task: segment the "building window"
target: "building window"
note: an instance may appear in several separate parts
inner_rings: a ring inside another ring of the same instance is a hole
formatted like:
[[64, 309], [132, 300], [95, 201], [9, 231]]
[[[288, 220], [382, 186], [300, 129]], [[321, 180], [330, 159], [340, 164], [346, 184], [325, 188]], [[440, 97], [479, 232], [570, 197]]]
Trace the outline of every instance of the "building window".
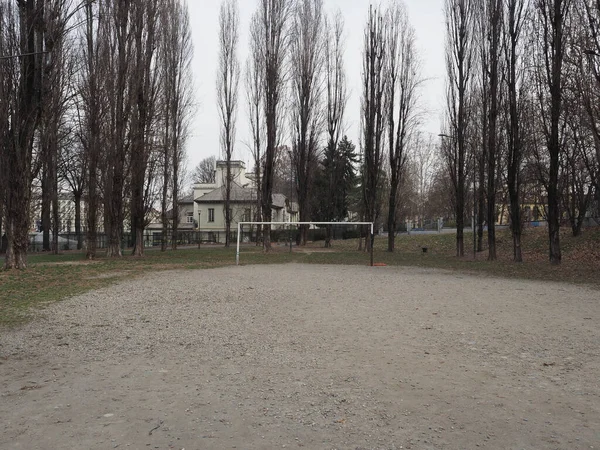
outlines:
[[193, 211], [191, 212], [187, 212], [186, 215], [186, 223], [190, 224], [194, 223], [193, 212]]
[[214, 222], [214, 208], [209, 208], [208, 211], [208, 222]]
[[250, 208], [246, 208], [244, 212], [244, 213], [243, 221], [247, 221], [246, 222], [253, 220], [251, 218], [251, 210]]

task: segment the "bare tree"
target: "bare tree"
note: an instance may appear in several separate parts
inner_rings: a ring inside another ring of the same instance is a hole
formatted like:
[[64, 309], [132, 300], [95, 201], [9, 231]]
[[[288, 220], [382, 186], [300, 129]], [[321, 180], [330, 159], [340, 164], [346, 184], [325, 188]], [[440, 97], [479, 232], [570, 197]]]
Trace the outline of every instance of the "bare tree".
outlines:
[[561, 264], [560, 233], [559, 182], [560, 157], [562, 153], [561, 144], [561, 116], [563, 112], [563, 64], [565, 56], [567, 39], [566, 34], [571, 4], [571, 0], [539, 0], [536, 4], [536, 32], [539, 58], [538, 79], [540, 109], [543, 125], [548, 155], [547, 169], [548, 175], [544, 183], [546, 188], [548, 200], [547, 216], [549, 236], [549, 259], [552, 264]]
[[11, 118], [14, 112], [15, 98], [15, 82], [17, 78], [18, 58], [7, 58], [19, 53], [18, 44], [18, 34], [16, 26], [18, 22], [17, 12], [13, 3], [6, 0], [0, 0], [0, 54], [5, 58], [0, 61], [0, 250], [4, 250], [4, 230], [3, 226], [7, 202], [9, 170], [8, 157], [12, 143], [11, 134]]
[[597, 201], [600, 205], [600, 2], [593, 0], [585, 0], [579, 4], [579, 16], [585, 24], [582, 40], [579, 44], [579, 50], [582, 54], [579, 63], [579, 92], [582, 97], [587, 116], [587, 125], [593, 137], [593, 146], [594, 152], [585, 152], [586, 163], [592, 176], [592, 183], [595, 189]]
[[[188, 134], [188, 123], [193, 112], [191, 69], [190, 65], [193, 54], [189, 16], [187, 6], [178, 0], [166, 0], [165, 6], [161, 11], [160, 21], [162, 34], [157, 64], [160, 66], [162, 91], [161, 95], [163, 115], [162, 120], [163, 133], [162, 137], [163, 167], [163, 179], [161, 207], [162, 211], [163, 235], [163, 251], [166, 247], [169, 218], [171, 222], [172, 242], [172, 248], [177, 249], [177, 234], [179, 215], [178, 199], [180, 194], [181, 179], [183, 174], [184, 145]], [[169, 187], [171, 191], [172, 206], [170, 219], [167, 213], [167, 206]]]
[[[253, 157], [254, 169], [254, 182], [256, 193], [256, 203], [254, 221], [262, 221], [262, 205], [261, 196], [262, 186], [261, 177], [263, 148], [265, 144], [264, 103], [262, 84], [262, 78], [264, 71], [261, 48], [260, 45], [262, 39], [260, 15], [257, 11], [252, 17], [250, 26], [249, 55], [246, 63], [245, 74], [245, 83], [247, 111], [252, 137], [252, 141], [249, 146]], [[257, 229], [257, 237], [261, 232], [260, 224]], [[257, 238], [257, 244], [261, 241]]]
[[132, 72], [133, 50], [133, 34], [131, 30], [133, 2], [117, 2], [106, 6], [109, 19], [106, 24], [107, 28], [106, 37], [109, 41], [110, 57], [105, 61], [109, 66], [110, 75], [104, 81], [109, 109], [108, 122], [110, 126], [107, 135], [107, 146], [104, 173], [104, 226], [107, 237], [107, 257], [122, 257], [121, 245], [123, 235], [125, 186], [127, 165], [130, 155], [130, 148], [131, 142], [128, 135], [132, 106], [132, 99], [131, 85], [134, 76]]
[[597, 176], [595, 165], [590, 165], [587, 157], [588, 149], [593, 148], [593, 137], [585, 122], [585, 115], [582, 105], [582, 97], [578, 96], [570, 99], [565, 99], [565, 106], [569, 112], [566, 118], [567, 124], [565, 154], [561, 161], [562, 167], [559, 183], [561, 193], [560, 197], [562, 210], [564, 210], [571, 226], [572, 234], [575, 238], [580, 235], [584, 220], [592, 199], [593, 189], [593, 179]]
[[[263, 220], [267, 222], [271, 220], [271, 210], [275, 160], [281, 138], [282, 118], [281, 108], [284, 94], [286, 53], [288, 49], [288, 42], [287, 25], [291, 3], [287, 0], [260, 0], [258, 12], [258, 24], [260, 31], [259, 51], [261, 56], [262, 82], [262, 93], [266, 134], [266, 145], [261, 164], [261, 196]], [[266, 225], [263, 230], [263, 246], [266, 252], [271, 250], [270, 235], [270, 226]]]
[[215, 183], [216, 181], [215, 177], [216, 157], [214, 156], [210, 156], [203, 159], [199, 162], [195, 168], [192, 176], [195, 183]]
[[487, 186], [487, 214], [488, 236], [488, 260], [497, 260], [495, 227], [496, 219], [496, 164], [498, 157], [498, 126], [500, 88], [501, 38], [503, 11], [502, 0], [486, 0], [486, 20], [488, 24], [486, 39], [489, 43], [488, 63], [489, 92], [488, 131]]
[[161, 251], [165, 252], [167, 248], [167, 242], [169, 230], [169, 219], [168, 215], [169, 199], [169, 189], [171, 185], [172, 173], [172, 165], [171, 161], [173, 150], [171, 147], [172, 142], [170, 134], [172, 128], [171, 124], [173, 120], [172, 116], [173, 92], [173, 84], [171, 71], [172, 65], [176, 62], [175, 53], [171, 47], [172, 43], [177, 41], [176, 25], [169, 11], [163, 10], [160, 15], [160, 23], [163, 34], [160, 41], [158, 57], [158, 62], [162, 85], [161, 96], [163, 114], [161, 119], [163, 128], [161, 145], [162, 151], [161, 165], [162, 169], [161, 210], [161, 222], [162, 226], [161, 241]]
[[30, 187], [33, 180], [32, 166], [33, 150], [35, 134], [39, 126], [41, 114], [41, 93], [42, 89], [44, 14], [45, 0], [23, 0], [18, 3], [18, 28], [9, 25], [9, 30], [18, 31], [18, 38], [12, 36], [19, 44], [11, 48], [18, 51], [20, 63], [12, 81], [16, 86], [13, 99], [14, 105], [11, 114], [6, 146], [5, 161], [8, 174], [6, 181], [6, 206], [5, 210], [7, 245], [5, 269], [23, 269], [27, 267], [26, 253], [28, 244], [29, 212], [31, 193]]
[[[378, 193], [380, 186], [384, 153], [383, 143], [386, 120], [384, 109], [384, 98], [386, 87], [385, 65], [386, 61], [386, 48], [385, 41], [386, 31], [385, 18], [381, 11], [371, 5], [369, 12], [367, 24], [365, 28], [364, 37], [362, 80], [362, 155], [363, 159], [362, 170], [362, 186], [365, 220], [369, 222], [375, 222], [378, 216]], [[373, 243], [369, 238], [364, 249], [369, 250]]]
[[70, 2], [63, 0], [48, 0], [45, 10], [44, 33], [43, 77], [42, 90], [42, 106], [39, 139], [40, 154], [41, 164], [43, 168], [42, 183], [42, 217], [44, 250], [49, 250], [50, 210], [52, 211], [52, 238], [54, 254], [59, 254], [58, 237], [60, 222], [58, 194], [60, 152], [67, 144], [70, 132], [66, 124], [66, 116], [72, 96], [70, 80], [73, 79], [75, 62], [71, 55], [70, 40], [67, 36], [67, 29], [70, 15], [68, 10]]
[[415, 188], [416, 197], [415, 202], [419, 219], [420, 226], [423, 226], [423, 222], [427, 215], [425, 210], [429, 194], [431, 190], [434, 179], [436, 164], [436, 146], [432, 135], [427, 135], [423, 133], [417, 133], [415, 140], [411, 159], [413, 163], [413, 179], [416, 185]]
[[101, 81], [107, 79], [107, 62], [109, 46], [106, 38], [108, 14], [105, 2], [92, 3], [87, 1], [84, 6], [82, 21], [84, 25], [81, 29], [80, 44], [81, 66], [79, 86], [82, 114], [80, 136], [84, 152], [84, 159], [87, 163], [86, 178], [85, 183], [87, 187], [87, 201], [86, 220], [87, 228], [86, 241], [87, 245], [86, 258], [91, 259], [96, 258], [97, 236], [99, 224], [98, 211], [100, 207], [101, 191], [99, 171], [103, 157], [103, 145], [104, 134], [101, 129], [108, 113], [105, 98], [105, 84]]
[[[598, 166], [597, 156], [598, 148], [594, 131], [597, 126], [598, 110], [596, 103], [600, 87], [593, 72], [596, 67], [590, 59], [593, 46], [592, 29], [585, 27], [569, 27], [568, 40], [568, 51], [565, 57], [563, 73], [565, 141], [564, 156], [560, 158], [561, 168], [559, 178], [559, 189], [562, 209], [566, 214], [571, 226], [573, 237], [580, 235], [584, 220], [589, 211], [592, 199], [598, 184]], [[586, 15], [591, 11], [580, 4], [576, 4], [572, 11], [573, 23], [587, 23]]]
[[231, 165], [235, 142], [235, 125], [237, 113], [238, 91], [240, 72], [240, 68], [237, 56], [237, 49], [239, 37], [239, 22], [237, 0], [224, 0], [221, 6], [219, 20], [219, 64], [217, 74], [217, 91], [219, 111], [221, 122], [221, 148], [226, 161], [224, 214], [225, 218], [225, 247], [229, 247], [230, 243], [231, 225], [232, 220], [231, 213], [231, 191], [233, 179]]
[[146, 199], [147, 181], [153, 177], [153, 173], [149, 170], [152, 153], [153, 138], [151, 130], [156, 112], [157, 92], [157, 75], [154, 67], [158, 22], [158, 0], [145, 0], [141, 2], [134, 2], [134, 8], [132, 12], [132, 28], [133, 40], [132, 95], [130, 135], [131, 145], [131, 217], [132, 231], [135, 236], [133, 251], [133, 256], [142, 256], [144, 252], [143, 236], [147, 212]]
[[388, 251], [393, 252], [395, 244], [395, 233], [397, 226], [397, 213], [398, 195], [408, 155], [407, 148], [410, 141], [415, 138], [416, 129], [419, 123], [419, 112], [418, 108], [419, 90], [422, 80], [420, 73], [420, 63], [416, 53], [415, 44], [415, 32], [410, 23], [406, 9], [403, 3], [395, 2], [390, 7], [387, 13], [388, 26], [386, 40], [386, 71], [388, 78], [386, 83], [384, 111], [386, 118], [388, 154], [389, 159], [390, 185], [388, 201]]
[[[291, 87], [291, 112], [292, 152], [296, 183], [300, 221], [308, 221], [310, 216], [310, 197], [318, 155], [323, 122], [321, 106], [321, 97], [323, 89], [324, 27], [323, 4], [322, 0], [297, 0], [292, 17], [290, 47]], [[300, 245], [306, 245], [308, 226], [300, 226]]]
[[185, 174], [185, 145], [189, 132], [189, 121], [193, 112], [193, 102], [191, 64], [193, 53], [189, 15], [187, 5], [177, 0], [177, 6], [174, 10], [174, 16], [172, 20], [178, 23], [176, 36], [177, 40], [173, 42], [176, 53], [175, 66], [173, 72], [172, 113], [171, 147], [172, 151], [172, 200], [173, 204], [172, 229], [173, 233], [172, 242], [172, 249], [176, 249], [178, 238], [177, 234], [179, 215], [178, 203], [180, 187]]
[[[71, 136], [70, 140], [62, 149], [59, 155], [58, 167], [59, 179], [65, 182], [72, 196], [75, 206], [74, 228], [77, 239], [77, 249], [79, 250], [83, 247], [82, 238], [82, 223], [81, 204], [84, 198], [88, 166], [87, 154], [83, 146], [81, 137]], [[81, 124], [77, 128], [82, 129]]]
[[524, 61], [523, 57], [524, 45], [522, 37], [523, 29], [529, 7], [529, 0], [505, 0], [504, 44], [506, 72], [506, 87], [508, 111], [506, 115], [507, 153], [506, 159], [507, 173], [507, 184], [510, 203], [510, 220], [513, 243], [513, 261], [522, 263], [522, 252], [521, 241], [522, 229], [521, 206], [521, 196], [523, 153], [523, 130], [521, 126], [523, 111], [522, 99], [526, 85], [523, 80], [524, 70]]
[[446, 150], [445, 157], [452, 182], [455, 201], [455, 210], [457, 230], [456, 245], [456, 256], [464, 256], [464, 241], [465, 195], [466, 161], [466, 132], [469, 121], [470, 111], [469, 103], [474, 55], [474, 4], [472, 0], [446, 0], [445, 6], [446, 24], [446, 61], [448, 76], [448, 117], [452, 131], [451, 140], [451, 145], [442, 145]]
[[[490, 79], [490, 48], [489, 31], [490, 27], [488, 10], [490, 3], [485, 0], [477, 12], [476, 28], [478, 47], [477, 69], [479, 73], [475, 81], [477, 91], [474, 94], [471, 113], [480, 120], [473, 120], [467, 138], [470, 142], [472, 150], [471, 154], [473, 169], [474, 202], [473, 206], [476, 217], [477, 234], [476, 251], [480, 253], [483, 249], [484, 225], [487, 219], [487, 181], [488, 149], [490, 141], [489, 134], [490, 89], [489, 85]], [[475, 183], [477, 183], [477, 188], [475, 191]]]
[[[325, 68], [327, 103], [327, 115], [326, 119], [327, 141], [323, 162], [327, 184], [327, 188], [325, 192], [326, 203], [324, 220], [330, 222], [334, 220], [337, 200], [336, 189], [339, 183], [340, 170], [338, 170], [340, 155], [338, 151], [341, 136], [344, 130], [344, 117], [348, 98], [344, 65], [344, 23], [342, 13], [338, 10], [331, 20], [325, 20]], [[325, 247], [331, 247], [332, 227], [327, 225], [327, 235]]]

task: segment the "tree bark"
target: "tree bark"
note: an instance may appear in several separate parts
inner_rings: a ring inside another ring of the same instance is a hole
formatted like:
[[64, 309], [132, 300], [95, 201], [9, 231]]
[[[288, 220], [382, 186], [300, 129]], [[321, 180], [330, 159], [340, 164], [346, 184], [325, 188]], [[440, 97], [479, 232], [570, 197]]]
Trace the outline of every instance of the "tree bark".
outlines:
[[86, 127], [84, 134], [85, 138], [85, 150], [88, 158], [87, 179], [87, 199], [86, 222], [87, 226], [86, 239], [86, 258], [92, 260], [96, 257], [98, 222], [99, 195], [98, 188], [98, 168], [100, 156], [100, 107], [102, 103], [98, 87], [98, 70], [100, 69], [98, 49], [98, 43], [94, 29], [94, 13], [92, 4], [88, 2], [85, 6], [86, 24], [85, 35], [83, 44], [87, 50], [86, 59], [84, 63], [85, 70], [84, 77], [83, 101], [85, 113], [87, 118]]
[[[161, 206], [161, 222], [162, 226], [161, 241], [161, 252], [165, 252], [167, 248], [168, 230], [169, 217], [168, 216], [168, 192], [170, 181], [169, 175], [170, 175], [170, 156], [169, 145], [170, 141], [169, 137], [170, 123], [170, 117], [168, 106], [165, 110], [165, 133], [163, 145], [163, 168]], [[167, 96], [166, 104], [170, 103], [168, 99], [168, 93]]]
[[499, 88], [499, 70], [500, 48], [501, 20], [502, 4], [501, 0], [490, 0], [489, 12], [490, 39], [490, 69], [489, 73], [490, 85], [489, 133], [488, 158], [488, 166], [487, 211], [488, 233], [488, 260], [492, 261], [497, 259], [495, 226], [496, 222], [496, 179], [497, 137], [498, 100]]
[[77, 239], [77, 250], [82, 250], [81, 221], [81, 202], [82, 194], [77, 192], [74, 196], [75, 206], [75, 221], [74, 226]]
[[390, 194], [388, 208], [389, 208], [388, 215], [388, 252], [394, 252], [395, 248], [395, 238], [397, 221], [396, 216], [396, 201], [395, 197]]
[[107, 183], [105, 190], [105, 208], [107, 244], [107, 257], [122, 257], [121, 245], [124, 216], [123, 203], [126, 172], [125, 171], [127, 158], [130, 154], [130, 141], [127, 136], [132, 100], [128, 86], [131, 81], [130, 59], [132, 58], [131, 47], [130, 19], [132, 6], [130, 2], [119, 2], [114, 5], [111, 13], [116, 42], [114, 66], [114, 90], [108, 94], [113, 97], [111, 101], [112, 118], [111, 145], [108, 158]]
[[[49, 252], [51, 249], [50, 235], [51, 231], [51, 185], [47, 161], [43, 162], [42, 177], [42, 189], [41, 210], [42, 218], [41, 216], [42, 234], [42, 251]], [[46, 159], [46, 155], [44, 155], [44, 159]]]
[[[59, 236], [59, 232], [61, 225], [61, 221], [58, 196], [58, 188], [57, 184], [53, 180], [51, 193], [52, 211], [52, 238], [53, 243], [52, 246], [52, 252], [56, 255], [60, 253]], [[55, 181], [54, 173], [53, 173], [52, 177]]]
[[522, 225], [521, 198], [521, 167], [523, 155], [522, 129], [520, 123], [523, 103], [519, 101], [517, 87], [518, 53], [521, 29], [523, 21], [525, 3], [521, 0], [508, 0], [507, 5], [507, 12], [508, 20], [505, 26], [505, 55], [507, 78], [508, 107], [507, 128], [507, 138], [508, 142], [507, 155], [507, 183], [510, 206], [510, 224], [513, 242], [513, 262], [523, 262], [521, 245]]
[[238, 90], [240, 70], [237, 55], [237, 48], [239, 32], [239, 20], [236, 0], [224, 0], [220, 10], [219, 21], [219, 64], [217, 74], [217, 91], [219, 112], [221, 120], [221, 145], [226, 161], [225, 196], [224, 214], [225, 220], [225, 247], [230, 247], [232, 217], [231, 204], [231, 196], [233, 179], [231, 168], [235, 139], [235, 127], [237, 108]]
[[521, 213], [518, 191], [514, 190], [509, 194], [510, 198], [510, 206], [511, 224], [510, 224], [513, 242], [513, 262], [523, 262], [522, 256], [521, 239], [522, 232]]
[[[362, 103], [363, 125], [363, 154], [364, 158], [362, 171], [363, 179], [362, 185], [365, 221], [374, 223], [378, 217], [379, 206], [378, 201], [378, 190], [380, 183], [382, 169], [383, 137], [386, 121], [383, 109], [384, 95], [386, 86], [385, 69], [385, 35], [386, 31], [383, 17], [380, 11], [371, 6], [364, 38], [363, 65], [363, 99]], [[371, 241], [367, 236], [365, 250], [370, 251]]]
[[447, 41], [446, 62], [449, 79], [448, 100], [449, 117], [451, 128], [454, 133], [449, 167], [454, 189], [455, 211], [457, 228], [456, 241], [456, 257], [464, 257], [465, 184], [466, 180], [466, 134], [471, 112], [469, 103], [471, 95], [470, 89], [471, 85], [470, 81], [472, 69], [474, 41], [473, 37], [474, 27], [474, 10], [475, 6], [472, 0], [446, 0], [445, 8]]
[[135, 17], [134, 22], [135, 60], [134, 71], [137, 75], [134, 82], [135, 100], [131, 129], [132, 135], [131, 157], [132, 161], [131, 188], [132, 192], [131, 201], [131, 216], [132, 230], [135, 237], [132, 256], [144, 256], [144, 246], [143, 239], [146, 213], [145, 194], [146, 177], [153, 176], [147, 172], [150, 153], [151, 142], [148, 136], [151, 123], [154, 118], [152, 113], [155, 99], [154, 90], [154, 76], [152, 67], [155, 49], [155, 34], [157, 10], [156, 0], [147, 0], [139, 4], [134, 10]]
[[[267, 222], [272, 220], [271, 210], [275, 160], [280, 138], [280, 127], [281, 103], [283, 95], [285, 62], [288, 43], [288, 37], [286, 33], [286, 26], [291, 3], [286, 0], [261, 0], [258, 11], [260, 40], [260, 53], [263, 57], [261, 65], [263, 76], [262, 84], [265, 126], [266, 130], [266, 145], [262, 168], [262, 191], [261, 196], [263, 220]], [[263, 249], [267, 252], [271, 251], [270, 230], [270, 225], [265, 225], [263, 229]]]
[[7, 161], [7, 167], [10, 168], [7, 183], [8, 189], [6, 210], [8, 247], [5, 259], [5, 269], [25, 269], [27, 265], [27, 255], [29, 225], [32, 173], [32, 156], [34, 135], [39, 123], [41, 108], [40, 102], [42, 62], [39, 52], [42, 48], [44, 0], [24, 0], [18, 3], [20, 24], [20, 52], [26, 55], [21, 56], [20, 73], [17, 102], [11, 124]]
[[563, 34], [564, 19], [563, 14], [563, 0], [553, 0], [553, 18], [552, 37], [554, 53], [551, 57], [551, 77], [550, 84], [551, 106], [551, 118], [550, 133], [548, 141], [548, 150], [550, 154], [548, 197], [548, 220], [549, 242], [549, 259], [552, 264], [560, 264], [561, 260], [560, 237], [560, 217], [558, 183], [560, 150], [560, 118], [562, 107], [562, 66], [564, 53]]

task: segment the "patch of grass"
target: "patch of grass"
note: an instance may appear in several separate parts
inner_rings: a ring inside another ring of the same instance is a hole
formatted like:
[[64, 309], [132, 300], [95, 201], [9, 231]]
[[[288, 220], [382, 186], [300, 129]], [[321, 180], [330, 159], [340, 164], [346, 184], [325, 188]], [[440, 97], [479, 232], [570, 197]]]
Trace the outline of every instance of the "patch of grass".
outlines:
[[[120, 259], [109, 259], [101, 256], [94, 261], [87, 261], [82, 252], [67, 252], [61, 255], [35, 254], [29, 256], [30, 267], [23, 271], [0, 271], [0, 327], [18, 325], [30, 317], [31, 308], [38, 308], [59, 300], [120, 281], [134, 278], [152, 271], [164, 270], [214, 268], [235, 264], [235, 248], [204, 246], [200, 249], [188, 248], [164, 252], [149, 250], [143, 258], [127, 256]], [[566, 228], [561, 233], [561, 247], [563, 251], [563, 263], [559, 266], [551, 266], [547, 261], [547, 235], [545, 229], [528, 229], [523, 236], [523, 255], [526, 262], [518, 264], [512, 262], [512, 239], [508, 230], [498, 232], [498, 261], [487, 261], [487, 251], [479, 253], [474, 261], [472, 257], [472, 234], [465, 234], [465, 249], [467, 257], [455, 258], [455, 234], [401, 235], [396, 238], [396, 252], [387, 252], [387, 238], [375, 238], [375, 262], [396, 266], [411, 266], [442, 269], [476, 274], [550, 281], [558, 281], [587, 284], [600, 289], [600, 229], [585, 230], [582, 236], [573, 238]], [[257, 246], [249, 245], [241, 249], [240, 264], [278, 264], [289, 263], [369, 265], [369, 254], [357, 251], [358, 240], [334, 241], [333, 249], [323, 249], [323, 242], [312, 243], [305, 248], [295, 248], [291, 255], [285, 245], [274, 245], [274, 251], [266, 255]], [[422, 247], [428, 247], [427, 253], [422, 252]]]

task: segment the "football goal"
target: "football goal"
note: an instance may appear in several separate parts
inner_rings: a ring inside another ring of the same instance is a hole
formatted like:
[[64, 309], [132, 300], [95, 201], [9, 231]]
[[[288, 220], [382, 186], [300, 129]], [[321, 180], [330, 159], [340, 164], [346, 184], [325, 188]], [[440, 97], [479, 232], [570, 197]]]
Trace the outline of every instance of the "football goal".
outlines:
[[236, 263], [236, 265], [239, 265], [240, 255], [240, 249], [241, 237], [244, 225], [267, 225], [283, 227], [283, 229], [291, 230], [291, 228], [300, 225], [308, 225], [323, 226], [327, 225], [338, 226], [370, 226], [370, 232], [369, 236], [371, 245], [370, 246], [370, 265], [373, 266], [374, 228], [373, 222], [271, 222], [249, 221], [247, 222], [238, 222], [237, 231]]

